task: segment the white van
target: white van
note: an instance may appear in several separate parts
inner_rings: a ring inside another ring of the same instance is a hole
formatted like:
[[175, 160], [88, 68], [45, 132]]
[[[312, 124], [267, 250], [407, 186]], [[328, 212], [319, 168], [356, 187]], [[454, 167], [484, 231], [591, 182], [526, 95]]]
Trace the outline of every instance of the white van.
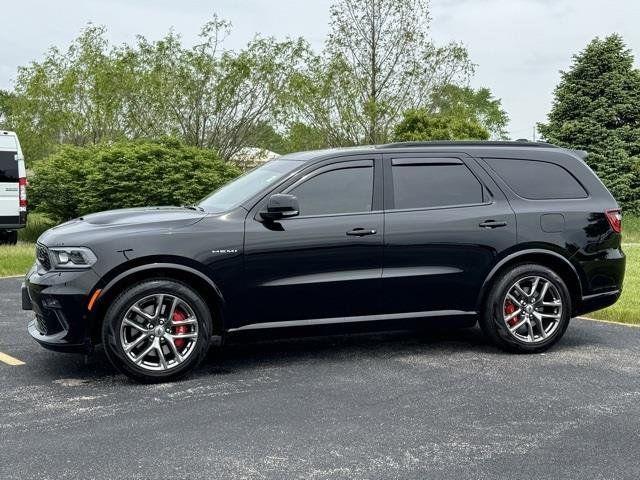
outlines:
[[23, 154], [16, 133], [8, 131], [0, 131], [0, 243], [16, 244], [17, 240], [17, 230], [25, 226], [27, 217], [26, 172]]

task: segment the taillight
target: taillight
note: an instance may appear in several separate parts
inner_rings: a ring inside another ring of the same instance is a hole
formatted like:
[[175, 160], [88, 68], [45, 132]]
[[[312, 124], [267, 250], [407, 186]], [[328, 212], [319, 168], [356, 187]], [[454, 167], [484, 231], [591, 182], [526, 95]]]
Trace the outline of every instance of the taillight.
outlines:
[[605, 210], [605, 214], [610, 225], [612, 229], [615, 233], [621, 233], [622, 229], [622, 213], [620, 209], [615, 209], [611, 210]]
[[27, 200], [27, 195], [26, 191], [27, 181], [26, 177], [22, 177], [20, 178], [19, 179], [19, 206], [21, 211], [26, 211], [28, 203]]

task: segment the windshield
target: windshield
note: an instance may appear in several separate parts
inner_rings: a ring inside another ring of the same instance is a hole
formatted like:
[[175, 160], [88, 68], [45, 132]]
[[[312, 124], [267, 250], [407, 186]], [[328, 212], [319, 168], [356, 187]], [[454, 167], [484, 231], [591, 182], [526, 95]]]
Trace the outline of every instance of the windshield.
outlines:
[[272, 160], [246, 173], [235, 180], [221, 187], [208, 196], [203, 199], [198, 205], [205, 210], [211, 212], [224, 212], [242, 203], [280, 179], [301, 165], [301, 162], [293, 160]]

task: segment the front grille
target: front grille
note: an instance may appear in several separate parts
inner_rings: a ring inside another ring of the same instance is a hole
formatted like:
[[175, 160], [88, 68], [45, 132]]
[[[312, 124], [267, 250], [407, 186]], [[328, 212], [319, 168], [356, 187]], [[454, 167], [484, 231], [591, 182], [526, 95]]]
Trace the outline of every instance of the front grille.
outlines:
[[36, 244], [36, 257], [39, 264], [46, 270], [50, 270], [51, 266], [49, 254], [48, 249], [46, 246], [40, 244]]

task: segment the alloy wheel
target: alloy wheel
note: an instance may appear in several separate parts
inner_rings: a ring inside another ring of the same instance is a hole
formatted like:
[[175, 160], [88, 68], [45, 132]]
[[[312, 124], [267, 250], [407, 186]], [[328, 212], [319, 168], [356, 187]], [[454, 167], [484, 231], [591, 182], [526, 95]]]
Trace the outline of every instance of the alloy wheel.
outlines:
[[509, 333], [519, 341], [527, 343], [537, 343], [542, 342], [555, 333], [559, 326], [563, 307], [560, 294], [555, 285], [545, 278], [538, 276], [528, 276], [517, 281], [510, 287], [503, 301], [502, 311], [505, 324]]
[[187, 301], [174, 295], [166, 294], [154, 294], [142, 298], [129, 307], [121, 322], [120, 331], [120, 343], [127, 359], [137, 366], [147, 370], [162, 371], [173, 369], [189, 358], [195, 349], [198, 336], [198, 320], [193, 309]]

